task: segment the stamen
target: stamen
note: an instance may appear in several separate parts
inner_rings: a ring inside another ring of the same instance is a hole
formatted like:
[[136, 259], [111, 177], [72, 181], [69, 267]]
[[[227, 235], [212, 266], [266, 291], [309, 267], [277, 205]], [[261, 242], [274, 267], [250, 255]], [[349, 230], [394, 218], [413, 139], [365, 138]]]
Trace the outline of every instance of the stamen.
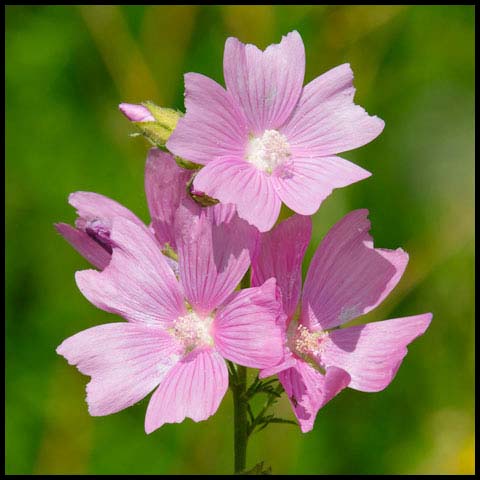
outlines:
[[275, 130], [266, 130], [261, 137], [253, 137], [249, 142], [246, 153], [246, 160], [260, 170], [270, 174], [279, 166], [285, 162], [291, 154], [290, 150], [290, 146], [285, 136]]
[[323, 339], [329, 335], [327, 333], [322, 331], [318, 332], [311, 332], [303, 325], [298, 325], [293, 341], [293, 346], [295, 351], [301, 356], [306, 355], [304, 356], [318, 355], [322, 351], [321, 344]]
[[186, 315], [178, 318], [174, 321], [173, 334], [184, 344], [187, 351], [190, 351], [199, 346], [206, 345], [213, 345], [213, 339], [210, 333], [211, 326], [213, 318], [208, 316], [203, 318], [199, 316], [194, 312], [191, 312]]

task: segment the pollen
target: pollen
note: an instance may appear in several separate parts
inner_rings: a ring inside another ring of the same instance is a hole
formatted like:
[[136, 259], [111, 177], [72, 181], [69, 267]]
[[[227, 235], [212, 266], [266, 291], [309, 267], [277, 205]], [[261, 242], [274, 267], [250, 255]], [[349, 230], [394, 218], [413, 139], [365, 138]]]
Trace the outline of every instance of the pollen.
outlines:
[[285, 136], [280, 133], [276, 130], [266, 130], [261, 137], [255, 137], [251, 138], [247, 147], [246, 156], [246, 160], [260, 170], [270, 174], [279, 166], [283, 164], [291, 156], [290, 146]]
[[329, 335], [325, 332], [311, 332], [303, 325], [299, 325], [295, 333], [294, 339], [294, 349], [298, 354], [303, 356], [316, 355], [322, 351], [321, 344], [322, 339]]
[[194, 312], [190, 312], [186, 315], [178, 318], [174, 321], [173, 332], [174, 336], [183, 343], [187, 351], [190, 351], [199, 346], [209, 345], [209, 346], [213, 345], [213, 340], [210, 331], [213, 318], [208, 316], [206, 317], [201, 317]]

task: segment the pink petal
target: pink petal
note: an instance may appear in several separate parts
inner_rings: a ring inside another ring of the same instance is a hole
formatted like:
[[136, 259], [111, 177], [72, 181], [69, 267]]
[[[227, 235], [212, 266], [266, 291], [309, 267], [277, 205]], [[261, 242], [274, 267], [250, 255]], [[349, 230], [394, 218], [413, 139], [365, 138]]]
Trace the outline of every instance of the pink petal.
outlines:
[[138, 122], [142, 122], [155, 121], [155, 119], [148, 109], [142, 105], [138, 104], [121, 103], [119, 106], [120, 111], [131, 121]]
[[371, 323], [332, 331], [322, 345], [324, 349], [321, 355], [322, 362], [327, 366], [335, 366], [346, 370], [351, 376], [349, 387], [366, 392], [376, 392], [382, 390], [390, 384], [407, 352], [406, 346], [416, 338], [424, 333], [429, 325], [433, 315], [428, 313], [419, 315]]
[[152, 148], [148, 153], [145, 172], [145, 188], [147, 200], [152, 220], [152, 225], [157, 239], [162, 246], [167, 243], [176, 250], [174, 228], [174, 216], [177, 209], [181, 202], [187, 198], [186, 186], [192, 174], [190, 171], [180, 168], [175, 161], [173, 156], [156, 148]]
[[274, 189], [271, 179], [263, 172], [259, 170], [249, 163], [239, 158], [229, 157], [222, 157], [214, 160], [199, 171], [194, 180], [194, 187], [210, 196], [218, 199], [223, 203], [231, 203], [235, 205], [239, 216], [258, 228], [261, 232], [270, 230], [277, 219], [280, 211], [281, 201]]
[[384, 122], [380, 118], [371, 116], [361, 107], [353, 103], [355, 89], [352, 84], [353, 74], [349, 64], [343, 64], [323, 74], [305, 86], [297, 106], [287, 124], [279, 130], [288, 138], [294, 156], [299, 157], [322, 156], [328, 156], [353, 149], [369, 143], [381, 133], [384, 127]]
[[293, 315], [297, 306], [300, 295], [302, 283], [302, 261], [311, 236], [311, 230], [312, 226], [310, 218], [298, 215], [294, 215], [282, 222], [271, 231], [262, 234], [252, 264], [252, 286], [262, 285], [267, 279], [274, 277], [281, 292], [283, 307], [284, 311], [289, 318]]
[[253, 45], [249, 44], [245, 45], [235, 38], [231, 37], [226, 40], [224, 58], [224, 75], [227, 89], [242, 108], [248, 120], [248, 125], [255, 135], [261, 135], [265, 129], [275, 129], [281, 126], [287, 119], [297, 103], [301, 93], [304, 78], [305, 66], [305, 54], [303, 42], [298, 32], [294, 31], [283, 37], [281, 43], [271, 45], [263, 52]]
[[228, 385], [228, 373], [225, 362], [218, 353], [209, 349], [196, 349], [171, 369], [152, 396], [147, 409], [145, 424], [145, 430], [147, 434], [152, 432], [166, 423], [181, 423], [187, 416], [196, 422], [204, 420], [214, 414], [226, 392]]
[[87, 400], [90, 415], [97, 416], [112, 414], [130, 406], [142, 399], [155, 388], [170, 369], [178, 360], [182, 350], [177, 341], [166, 332], [158, 327], [119, 322], [95, 327], [83, 331], [65, 340], [57, 349], [57, 353], [65, 357], [71, 365], [76, 365], [80, 372], [93, 378], [87, 386]]
[[57, 223], [55, 226], [56, 230], [85, 258], [94, 266], [102, 271], [107, 266], [111, 258], [111, 254], [89, 236], [88, 234], [69, 225], [64, 223]]
[[114, 220], [111, 236], [116, 245], [113, 249], [112, 259], [107, 267], [101, 273], [90, 269], [75, 273], [78, 287], [88, 300], [99, 308], [122, 316], [132, 322], [169, 325], [172, 321], [185, 312], [183, 295], [175, 276], [161, 252], [156, 240], [146, 227], [141, 227], [126, 219], [119, 217]]
[[295, 158], [276, 170], [272, 176], [275, 188], [282, 201], [292, 210], [303, 215], [311, 215], [316, 212], [325, 198], [330, 195], [333, 189], [346, 186], [369, 177], [371, 173], [352, 163], [339, 157], [324, 157], [320, 158]]
[[208, 314], [225, 301], [241, 280], [250, 265], [250, 260], [257, 238], [257, 231], [236, 215], [232, 215], [233, 210], [229, 206], [212, 209], [203, 209], [190, 203], [181, 205], [177, 211], [175, 227], [176, 231], [176, 243], [178, 252], [180, 280], [183, 286], [186, 298], [197, 313]]
[[179, 120], [176, 128], [166, 143], [167, 148], [176, 155], [199, 164], [206, 164], [216, 157], [230, 154], [243, 156], [246, 143], [248, 139], [248, 131], [244, 115], [235, 103], [230, 94], [214, 81], [207, 77], [196, 73], [187, 73], [185, 77], [185, 99], [186, 113], [184, 117]]
[[282, 384], [289, 399], [302, 431], [305, 433], [312, 430], [317, 413], [320, 409], [342, 390], [347, 386], [350, 380], [350, 376], [343, 369], [333, 367], [326, 369], [326, 375], [323, 375], [304, 361], [297, 359], [295, 366], [283, 371], [278, 374], [279, 379]]
[[143, 225], [143, 223], [128, 209], [117, 202], [103, 195], [97, 193], [78, 191], [69, 195], [69, 203], [76, 208], [78, 216], [85, 219], [99, 219], [104, 220], [109, 226], [115, 217], [123, 217], [128, 219], [139, 225]]
[[408, 254], [401, 249], [391, 250], [374, 248], [372, 238], [369, 234], [370, 222], [367, 218], [369, 210], [363, 209], [350, 212], [329, 231], [318, 248], [311, 262], [304, 286], [302, 305], [302, 322], [311, 329], [328, 329], [345, 323], [352, 319], [369, 312], [382, 302], [399, 281], [408, 263]]
[[281, 304], [277, 296], [275, 279], [268, 279], [262, 286], [242, 290], [233, 294], [224, 307], [219, 310], [215, 318], [213, 326], [215, 344], [223, 357], [241, 365], [253, 368], [264, 368], [277, 364], [283, 357], [284, 333], [280, 325], [283, 314]]

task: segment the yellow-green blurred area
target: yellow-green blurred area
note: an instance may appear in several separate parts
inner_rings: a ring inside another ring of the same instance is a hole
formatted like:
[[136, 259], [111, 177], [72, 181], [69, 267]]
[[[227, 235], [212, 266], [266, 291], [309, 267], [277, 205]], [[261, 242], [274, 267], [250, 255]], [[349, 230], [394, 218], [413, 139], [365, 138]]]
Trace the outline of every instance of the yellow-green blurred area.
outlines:
[[[204, 422], [167, 425], [148, 436], [143, 431], [148, 398], [120, 413], [104, 417], [89, 417], [85, 400], [86, 378], [54, 352], [63, 339], [83, 329], [121, 319], [94, 307], [78, 292], [73, 272], [90, 267], [53, 229], [54, 221], [74, 222], [75, 212], [67, 203], [68, 193], [79, 190], [99, 192], [120, 202], [149, 222], [143, 187], [143, 170], [148, 145], [144, 139], [128, 137], [134, 129], [118, 110], [118, 103], [148, 100], [183, 110], [184, 72], [199, 72], [223, 83], [222, 59], [225, 40], [229, 35], [264, 48], [295, 28], [301, 33], [306, 49], [306, 83], [338, 64], [349, 62], [355, 74], [356, 102], [387, 122], [383, 134], [367, 146], [341, 155], [374, 173], [369, 179], [333, 192], [314, 217], [314, 231], [303, 269], [327, 230], [351, 209], [369, 208], [375, 246], [389, 248], [403, 247], [410, 255], [410, 263], [400, 283], [380, 307], [357, 321], [362, 322], [433, 312], [433, 322], [425, 335], [414, 341], [393, 383], [381, 393], [364, 393], [347, 389], [320, 411], [313, 431], [305, 435], [292, 425], [272, 425], [252, 438], [248, 453], [248, 467], [263, 459], [277, 474], [472, 474], [474, 470], [474, 6], [7, 6], [6, 15], [6, 474], [210, 474], [231, 473], [233, 463], [232, 398], [228, 392], [217, 414]], [[277, 415], [294, 418], [286, 397], [276, 407]]]

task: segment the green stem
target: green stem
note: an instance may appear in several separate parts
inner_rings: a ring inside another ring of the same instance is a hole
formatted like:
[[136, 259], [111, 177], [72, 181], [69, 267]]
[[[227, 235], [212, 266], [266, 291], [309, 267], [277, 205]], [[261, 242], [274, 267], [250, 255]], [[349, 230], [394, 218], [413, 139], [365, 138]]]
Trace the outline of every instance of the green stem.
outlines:
[[236, 382], [232, 385], [232, 389], [234, 404], [234, 472], [238, 474], [244, 471], [246, 466], [246, 456], [248, 436], [247, 401], [246, 397], [247, 371], [246, 367], [241, 366], [237, 366]]

